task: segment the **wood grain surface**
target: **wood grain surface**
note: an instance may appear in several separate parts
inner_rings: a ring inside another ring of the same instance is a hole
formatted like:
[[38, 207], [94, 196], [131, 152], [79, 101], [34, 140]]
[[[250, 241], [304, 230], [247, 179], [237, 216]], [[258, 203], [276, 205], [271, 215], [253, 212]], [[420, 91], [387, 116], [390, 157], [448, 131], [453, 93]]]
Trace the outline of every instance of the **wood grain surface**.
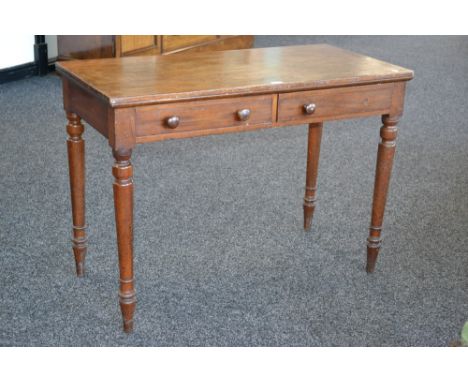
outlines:
[[228, 51], [187, 53], [183, 57], [175, 56], [147, 56], [61, 62], [57, 64], [57, 69], [62, 75], [70, 77], [90, 88], [114, 106], [132, 106], [155, 103], [205, 98], [302, 90], [309, 90], [332, 87], [408, 80], [413, 77], [413, 71], [372, 58], [327, 45], [296, 46], [250, 49]]

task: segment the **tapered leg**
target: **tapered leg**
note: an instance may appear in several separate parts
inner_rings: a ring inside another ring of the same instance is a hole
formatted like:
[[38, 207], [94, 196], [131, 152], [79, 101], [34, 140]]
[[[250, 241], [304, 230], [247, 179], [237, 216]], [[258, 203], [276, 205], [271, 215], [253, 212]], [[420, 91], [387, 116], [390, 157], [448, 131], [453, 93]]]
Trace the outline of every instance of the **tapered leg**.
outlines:
[[309, 231], [314, 211], [316, 202], [317, 181], [320, 149], [323, 123], [311, 123], [309, 126], [307, 159], [306, 182], [305, 194], [303, 207], [304, 211], [304, 229]]
[[374, 271], [377, 258], [382, 243], [381, 235], [384, 213], [387, 196], [393, 163], [394, 154], [396, 149], [397, 125], [399, 117], [395, 116], [384, 115], [382, 118], [383, 125], [380, 130], [380, 135], [381, 139], [378, 149], [372, 210], [371, 223], [369, 231], [369, 236], [367, 240], [367, 263], [366, 270], [369, 274]]
[[68, 121], [67, 128], [67, 132], [69, 136], [67, 140], [68, 157], [72, 211], [73, 231], [72, 243], [76, 266], [77, 275], [81, 277], [84, 276], [84, 269], [85, 257], [87, 250], [87, 243], [85, 219], [85, 143], [82, 137], [84, 131], [84, 127], [79, 116], [73, 113], [67, 112], [67, 117]]
[[113, 151], [115, 162], [113, 168], [114, 182], [113, 186], [118, 250], [120, 278], [119, 300], [123, 318], [123, 323], [124, 331], [128, 333], [133, 330], [133, 319], [136, 303], [136, 296], [134, 288], [133, 269], [133, 168], [130, 161], [131, 153], [131, 150], [124, 151]]

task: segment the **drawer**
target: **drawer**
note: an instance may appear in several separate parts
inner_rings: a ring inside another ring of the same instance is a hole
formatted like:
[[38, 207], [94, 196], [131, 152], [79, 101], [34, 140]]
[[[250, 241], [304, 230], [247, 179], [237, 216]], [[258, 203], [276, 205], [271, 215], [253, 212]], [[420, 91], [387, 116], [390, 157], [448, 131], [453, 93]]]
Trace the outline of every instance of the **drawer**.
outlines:
[[[391, 107], [394, 84], [391, 83], [387, 84], [382, 84], [307, 91], [280, 94], [278, 101], [278, 123], [318, 121], [338, 119], [388, 113]], [[310, 106], [306, 112], [306, 105]]]
[[251, 126], [272, 125], [276, 111], [273, 106], [275, 95], [262, 95], [260, 96], [250, 96], [175, 103], [162, 104], [137, 108], [136, 113], [136, 133], [138, 137], [157, 135], [180, 135], [181, 133], [185, 136], [200, 135], [200, 131], [206, 130], [213, 134], [215, 129], [238, 127], [245, 129]]

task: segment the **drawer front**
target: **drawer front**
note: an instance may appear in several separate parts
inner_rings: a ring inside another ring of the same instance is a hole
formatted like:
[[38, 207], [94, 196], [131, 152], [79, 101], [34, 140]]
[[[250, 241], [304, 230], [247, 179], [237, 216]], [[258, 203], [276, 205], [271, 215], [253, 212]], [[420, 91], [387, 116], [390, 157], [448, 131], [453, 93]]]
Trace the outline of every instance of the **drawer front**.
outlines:
[[264, 95], [260, 96], [251, 96], [188, 102], [174, 103], [140, 107], [136, 112], [136, 132], [138, 137], [158, 135], [174, 135], [182, 133], [198, 132], [202, 130], [212, 130], [229, 127], [240, 127], [247, 128], [251, 126], [271, 125], [276, 111], [273, 109], [275, 95]]
[[[278, 123], [318, 121], [329, 120], [388, 113], [391, 106], [394, 84], [389, 84], [367, 85], [363, 86], [333, 89], [326, 89], [280, 94], [278, 101]], [[306, 110], [308, 104], [308, 113]]]

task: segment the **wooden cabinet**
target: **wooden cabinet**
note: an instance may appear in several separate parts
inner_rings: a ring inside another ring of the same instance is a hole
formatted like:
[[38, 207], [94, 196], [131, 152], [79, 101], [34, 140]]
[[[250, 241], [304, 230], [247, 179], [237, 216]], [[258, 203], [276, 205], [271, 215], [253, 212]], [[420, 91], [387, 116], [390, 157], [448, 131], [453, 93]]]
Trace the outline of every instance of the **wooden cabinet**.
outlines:
[[81, 36], [71, 35], [62, 35], [58, 37], [58, 56], [59, 60], [72, 59], [103, 58], [148, 55], [163, 55], [177, 53], [199, 51], [236, 49], [251, 48], [253, 45], [253, 36], [229, 35], [127, 35], [109, 36], [85, 35]]

